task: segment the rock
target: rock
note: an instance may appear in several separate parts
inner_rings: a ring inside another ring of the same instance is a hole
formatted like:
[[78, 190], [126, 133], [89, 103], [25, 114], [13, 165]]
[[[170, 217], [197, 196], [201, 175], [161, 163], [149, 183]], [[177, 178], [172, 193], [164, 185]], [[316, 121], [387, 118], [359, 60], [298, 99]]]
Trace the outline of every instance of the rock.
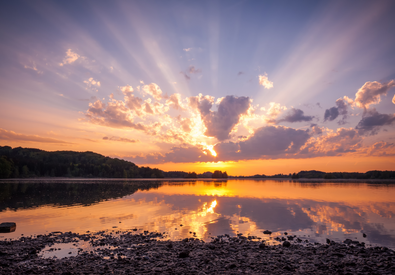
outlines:
[[7, 233], [14, 232], [16, 229], [16, 223], [12, 222], [5, 222], [0, 224], [0, 233]]
[[268, 230], [263, 231], [264, 234], [270, 234], [268, 235], [272, 234], [272, 232]]
[[368, 236], [364, 233], [363, 232], [363, 237], [366, 238]]
[[189, 253], [191, 253], [187, 250], [183, 250], [185, 251], [180, 252], [178, 257], [180, 258], [184, 258], [189, 257]]
[[290, 247], [291, 245], [292, 244], [288, 241], [284, 241], [282, 245], [284, 246], [282, 247]]
[[267, 246], [263, 243], [260, 243], [259, 246], [260, 249], [263, 249]]
[[284, 232], [284, 235], [288, 235], [288, 233], [286, 232]]

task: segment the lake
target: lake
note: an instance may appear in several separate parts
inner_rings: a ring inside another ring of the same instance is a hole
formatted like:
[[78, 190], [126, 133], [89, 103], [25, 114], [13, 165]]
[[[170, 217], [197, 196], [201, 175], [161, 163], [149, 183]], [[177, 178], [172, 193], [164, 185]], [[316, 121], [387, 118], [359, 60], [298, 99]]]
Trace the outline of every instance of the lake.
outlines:
[[[272, 243], [276, 243], [273, 239], [285, 232], [299, 236], [304, 241], [324, 243], [327, 238], [340, 242], [347, 238], [364, 242], [369, 246], [386, 246], [395, 250], [395, 183], [351, 182], [315, 182], [311, 181], [231, 179], [227, 180], [165, 180], [161, 181], [135, 180], [86, 180], [67, 180], [48, 180], [0, 181], [0, 222], [17, 222], [16, 231], [11, 233], [0, 233], [0, 240], [30, 235], [45, 234], [55, 231], [83, 233], [88, 231], [137, 229], [137, 232], [147, 231], [167, 232], [168, 238], [176, 240], [194, 236], [207, 241], [213, 236], [227, 234], [234, 236], [239, 233], [263, 238]], [[264, 229], [272, 231], [271, 235], [263, 234]]]

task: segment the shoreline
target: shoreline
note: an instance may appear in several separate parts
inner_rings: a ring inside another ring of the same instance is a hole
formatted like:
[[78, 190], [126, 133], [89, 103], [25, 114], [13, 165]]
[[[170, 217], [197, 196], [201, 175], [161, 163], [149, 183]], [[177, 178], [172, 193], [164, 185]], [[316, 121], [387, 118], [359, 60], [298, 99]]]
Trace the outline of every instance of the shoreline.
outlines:
[[8, 183], [15, 182], [22, 183], [37, 182], [50, 183], [67, 182], [67, 181], [76, 183], [81, 182], [109, 181], [114, 182], [122, 182], [126, 181], [133, 182], [148, 182], [157, 181], [161, 182], [172, 181], [180, 182], [201, 181], [213, 181], [222, 182], [232, 180], [241, 181], [245, 180], [262, 181], [267, 181], [271, 180], [276, 181], [281, 181], [307, 183], [395, 183], [395, 179], [342, 179], [306, 178], [293, 179], [291, 178], [239, 178], [235, 177], [223, 178], [100, 178], [60, 177], [37, 177], [33, 178], [12, 178], [0, 179], [0, 183]]
[[[196, 238], [188, 238], [178, 241], [163, 240], [165, 234], [152, 232], [137, 233], [132, 231], [103, 231], [92, 233], [80, 234], [69, 232], [53, 232], [46, 235], [41, 235], [30, 237], [22, 237], [17, 240], [0, 240], [0, 274], [7, 274], [137, 274], [143, 273], [158, 274], [298, 274], [395, 274], [395, 251], [384, 247], [365, 247], [364, 243], [347, 239], [342, 244], [328, 240], [326, 244], [318, 244], [304, 243], [299, 239], [292, 236], [285, 236], [280, 240], [281, 244], [277, 245], [268, 245], [257, 237], [251, 236], [246, 237], [239, 233], [237, 237], [231, 237], [226, 234], [213, 238], [211, 242], [205, 242]], [[61, 251], [61, 245], [71, 247], [75, 253], [68, 252], [68, 256], [61, 258], [47, 257]]]

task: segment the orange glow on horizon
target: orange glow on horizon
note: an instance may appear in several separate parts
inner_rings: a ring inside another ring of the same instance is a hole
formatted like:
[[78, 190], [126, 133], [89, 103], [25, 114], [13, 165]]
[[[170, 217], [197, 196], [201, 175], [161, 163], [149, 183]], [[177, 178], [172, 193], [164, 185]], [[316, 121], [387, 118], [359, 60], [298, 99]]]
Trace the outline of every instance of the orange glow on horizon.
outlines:
[[392, 157], [379, 157], [338, 156], [334, 157], [322, 157], [302, 159], [289, 159], [259, 160], [233, 161], [223, 162], [222, 161], [214, 162], [180, 163], [146, 164], [141, 166], [148, 166], [157, 168], [166, 171], [180, 171], [202, 173], [209, 171], [219, 170], [226, 171], [228, 175], [235, 176], [250, 176], [258, 174], [270, 175], [296, 173], [305, 170], [316, 170], [324, 172], [360, 172], [362, 173], [373, 170], [392, 170], [395, 165], [395, 159]]

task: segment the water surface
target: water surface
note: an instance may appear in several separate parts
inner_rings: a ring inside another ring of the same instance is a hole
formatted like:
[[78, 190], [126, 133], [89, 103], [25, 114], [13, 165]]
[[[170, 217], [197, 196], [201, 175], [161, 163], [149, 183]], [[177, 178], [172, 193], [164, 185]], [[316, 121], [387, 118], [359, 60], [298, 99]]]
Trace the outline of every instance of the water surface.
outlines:
[[[268, 240], [285, 232], [299, 236], [310, 241], [323, 243], [327, 238], [337, 241], [342, 241], [347, 238], [363, 241], [368, 245], [377, 245], [395, 248], [395, 185], [387, 183], [298, 182], [287, 180], [245, 180], [219, 181], [208, 180], [186, 181], [158, 181], [90, 180], [46, 182], [37, 181], [17, 182], [0, 182], [0, 222], [17, 222], [16, 232], [8, 233], [0, 233], [0, 239], [49, 233], [55, 231], [83, 233], [87, 231], [114, 230], [128, 230], [137, 228], [139, 233], [144, 230], [164, 232], [173, 240], [194, 236], [207, 240], [212, 236], [225, 234], [234, 235], [239, 233], [261, 237]], [[273, 232], [271, 236], [262, 234], [265, 229]]]

